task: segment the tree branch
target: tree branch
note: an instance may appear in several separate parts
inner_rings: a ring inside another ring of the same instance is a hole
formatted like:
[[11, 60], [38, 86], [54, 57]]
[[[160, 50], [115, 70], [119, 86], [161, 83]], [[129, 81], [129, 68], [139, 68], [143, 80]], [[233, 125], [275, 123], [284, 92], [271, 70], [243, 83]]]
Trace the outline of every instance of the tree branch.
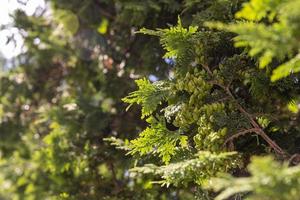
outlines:
[[238, 110], [248, 118], [251, 124], [255, 129], [255, 133], [263, 138], [270, 146], [272, 148], [276, 151], [275, 152], [283, 156], [284, 156], [287, 154], [266, 134], [257, 122], [256, 122], [254, 117], [249, 113], [240, 105], [232, 94], [229, 88], [226, 88], [226, 92], [232, 99], [236, 103]]
[[229, 142], [233, 141], [235, 139], [248, 133], [255, 133], [259, 130], [256, 128], [252, 128], [250, 129], [244, 130], [237, 133], [231, 136], [225, 140], [224, 145], [224, 146]]
[[100, 14], [109, 19], [114, 20], [115, 17], [108, 11], [104, 9], [103, 8], [103, 7], [99, 1], [97, 0], [96, 0], [93, 2], [97, 5], [100, 12]]
[[[280, 156], [286, 157], [287, 154], [279, 146], [269, 137], [255, 120], [255, 119], [251, 114], [247, 112], [245, 108], [241, 105], [240, 104], [233, 95], [230, 90], [230, 85], [229, 83], [226, 87], [217, 80], [215, 80], [212, 72], [209, 67], [209, 66], [202, 64], [203, 67], [211, 77], [213, 79], [212, 82], [213, 84], [217, 85], [222, 88], [225, 92], [235, 103], [237, 107], [237, 108], [240, 112], [241, 113], [247, 117], [250, 123], [253, 127], [252, 129], [246, 130], [238, 133], [234, 135], [232, 139], [236, 138], [247, 133], [253, 132], [262, 137], [276, 153], [282, 155]], [[227, 141], [228, 142], [231, 140]]]

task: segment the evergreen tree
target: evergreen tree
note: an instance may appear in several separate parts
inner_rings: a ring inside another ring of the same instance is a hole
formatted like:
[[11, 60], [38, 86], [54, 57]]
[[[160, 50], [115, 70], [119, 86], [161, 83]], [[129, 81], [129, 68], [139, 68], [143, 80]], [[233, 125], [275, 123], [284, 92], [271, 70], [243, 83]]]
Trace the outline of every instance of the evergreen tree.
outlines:
[[299, 123], [298, 104], [299, 100], [298, 47], [298, 12], [300, 5], [299, 0], [147, 0], [143, 1], [135, 0], [47, 0], [47, 9], [38, 11], [32, 16], [28, 16], [21, 9], [15, 12], [12, 26], [18, 29], [24, 38], [25, 52], [14, 59], [15, 67], [0, 72], [0, 199], [89, 199], [175, 199], [207, 199], [297, 200], [300, 194], [299, 164]]
[[[297, 71], [298, 1], [251, 1], [243, 5], [243, 9], [235, 14], [243, 1], [186, 1], [186, 10], [196, 9], [192, 19], [183, 13], [176, 26], [165, 29], [150, 30], [141, 28], [141, 33], [157, 36], [166, 52], [163, 58], [170, 59], [175, 63], [172, 72], [172, 76], [167, 79], [153, 83], [148, 82], [143, 79], [137, 81], [138, 89], [123, 100], [131, 105], [136, 103], [142, 106], [142, 118], [146, 118], [149, 126], [127, 145], [130, 154], [142, 156], [159, 156], [162, 160], [146, 164], [140, 163], [130, 171], [134, 174], [150, 174], [159, 179], [162, 185], [195, 188], [213, 188], [217, 191], [225, 189], [216, 199], [226, 199], [236, 194], [235, 198], [241, 198], [240, 192], [246, 193], [246, 199], [297, 199], [299, 186], [298, 167], [288, 168], [286, 163], [282, 168], [269, 158], [255, 159], [249, 167], [253, 177], [237, 179], [230, 177], [215, 179], [210, 178], [228, 172], [238, 177], [249, 174], [247, 167], [251, 156], [271, 154], [279, 161], [287, 160], [292, 164], [299, 164], [298, 136], [298, 108], [299, 88]], [[234, 16], [252, 21], [237, 21]], [[246, 47], [245, 49], [233, 47], [232, 39], [238, 47]], [[209, 199], [207, 193], [199, 199]], [[223, 31], [237, 32], [237, 36]], [[177, 129], [169, 129], [170, 125]]]

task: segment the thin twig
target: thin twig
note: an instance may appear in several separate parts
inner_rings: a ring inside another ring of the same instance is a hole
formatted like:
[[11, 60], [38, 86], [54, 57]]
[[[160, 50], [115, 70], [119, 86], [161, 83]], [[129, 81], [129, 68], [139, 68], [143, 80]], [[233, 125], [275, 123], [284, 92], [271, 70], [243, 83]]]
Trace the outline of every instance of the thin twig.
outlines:
[[99, 13], [109, 19], [114, 20], [115, 17], [109, 12], [107, 10], [103, 9], [103, 7], [99, 1], [97, 0], [93, 2], [99, 7], [97, 9], [101, 12]]
[[255, 128], [251, 128], [251, 129], [244, 130], [237, 133], [231, 136], [225, 140], [224, 145], [225, 145], [229, 142], [233, 141], [235, 139], [248, 133], [257, 133], [255, 132], [259, 129]]
[[299, 164], [300, 160], [300, 154], [294, 154], [289, 158], [288, 162], [293, 164], [297, 164], [295, 165]]
[[270, 138], [263, 130], [260, 126], [255, 120], [255, 118], [242, 107], [237, 101], [232, 94], [229, 88], [228, 89], [227, 87], [226, 92], [235, 102], [239, 111], [247, 117], [252, 125], [255, 129], [255, 132], [265, 140], [270, 146], [270, 147], [274, 149], [276, 153], [283, 155], [287, 154]]
[[[255, 132], [255, 133], [263, 138], [275, 152], [285, 157], [286, 155], [286, 153], [266, 134], [257, 122], [256, 122], [254, 117], [249, 113], [246, 110], [236, 99], [233, 95], [230, 90], [230, 85], [229, 83], [226, 87], [217, 80], [212, 80], [212, 83], [221, 87], [230, 98], [234, 101], [236, 105], [238, 110], [249, 119], [250, 123], [253, 127], [253, 128], [236, 134], [234, 138], [238, 137], [244, 134], [251, 132]], [[212, 78], [214, 78], [213, 74], [208, 65], [202, 65], [203, 67]]]

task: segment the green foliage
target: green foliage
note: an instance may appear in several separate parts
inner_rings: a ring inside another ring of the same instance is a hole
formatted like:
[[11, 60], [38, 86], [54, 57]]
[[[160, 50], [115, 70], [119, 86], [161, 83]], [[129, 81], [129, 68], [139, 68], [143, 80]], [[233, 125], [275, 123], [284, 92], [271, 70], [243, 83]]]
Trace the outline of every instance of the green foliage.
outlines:
[[[224, 172], [238, 167], [238, 155], [233, 152], [227, 152], [224, 143], [229, 131], [238, 131], [237, 127], [230, 127], [224, 122], [237, 119], [230, 119], [233, 113], [239, 114], [233, 97], [229, 95], [226, 89], [226, 84], [230, 83], [232, 77], [225, 77], [225, 69], [229, 68], [234, 62], [241, 62], [228, 56], [228, 62], [224, 62], [221, 70], [211, 71], [208, 66], [212, 60], [208, 57], [215, 50], [214, 47], [221, 48], [218, 43], [222, 41], [223, 35], [218, 32], [212, 32], [204, 30], [198, 31], [197, 27], [191, 26], [188, 28], [184, 28], [180, 19], [177, 26], [166, 29], [159, 29], [155, 31], [142, 29], [141, 32], [159, 37], [162, 45], [166, 52], [164, 58], [173, 59], [175, 63], [172, 80], [159, 81], [152, 84], [148, 81], [142, 79], [137, 82], [139, 89], [122, 100], [128, 103], [139, 103], [142, 107], [142, 118], [146, 117], [145, 110], [149, 111], [147, 115], [154, 114], [147, 119], [149, 126], [140, 134], [138, 138], [131, 141], [131, 154], [137, 154], [142, 157], [159, 155], [166, 165], [159, 167], [160, 162], [154, 165], [154, 163], [140, 167], [135, 167], [133, 171], [146, 174], [159, 175], [163, 179], [162, 183], [169, 186], [173, 184], [177, 186], [181, 184], [188, 186], [188, 183], [196, 183], [200, 185], [214, 176], [219, 172]], [[167, 94], [163, 98], [164, 103], [159, 106], [156, 106], [162, 102], [160, 95], [154, 95], [160, 90], [155, 88], [156, 84], [168, 84], [166, 90]], [[221, 98], [229, 98], [229, 101], [219, 101]], [[211, 44], [211, 49], [206, 48], [206, 44]], [[246, 121], [243, 129], [249, 126]], [[215, 85], [219, 85], [219, 88], [213, 89]], [[245, 120], [242, 116], [238, 121]], [[242, 66], [235, 64], [241, 69]], [[142, 83], [147, 86], [142, 87]]]
[[300, 179], [300, 170], [299, 166], [292, 167], [288, 167], [287, 163], [283, 164], [279, 164], [270, 157], [253, 157], [251, 165], [250, 163], [249, 170], [252, 176], [244, 178], [234, 178], [230, 176], [225, 176], [222, 178], [218, 178], [212, 179], [208, 186], [216, 191], [222, 191], [216, 199], [217, 200], [224, 200], [235, 194], [244, 193], [247, 200], [267, 200], [271, 199], [278, 200], [294, 200], [299, 199]]
[[[241, 0], [85, 0], [50, 0], [45, 12], [38, 12], [31, 16], [20, 10], [15, 13], [13, 26], [22, 32], [25, 47], [23, 54], [13, 59], [13, 64], [8, 68], [4, 65], [0, 74], [0, 193], [0, 199], [56, 199], [157, 200], [178, 199], [191, 200], [198, 199], [212, 200], [217, 194], [219, 199], [237, 198], [260, 199], [297, 199], [299, 195], [298, 166], [288, 168], [288, 163], [297, 165], [299, 161], [299, 114], [300, 90], [298, 69], [299, 59], [299, 12], [300, 4], [298, 0], [252, 0], [248, 2]], [[247, 169], [251, 156], [270, 154], [285, 164], [276, 163], [270, 158], [255, 158]], [[131, 109], [126, 112], [125, 101]], [[141, 112], [134, 104], [141, 106]], [[211, 183], [210, 187], [205, 187], [206, 183]], [[222, 176], [225, 172], [232, 175]]]
[[140, 80], [136, 80], [136, 83], [139, 89], [139, 90], [136, 91], [131, 93], [128, 97], [123, 98], [123, 101], [130, 104], [128, 108], [135, 103], [136, 103], [142, 106], [142, 118], [146, 117], [152, 114], [156, 109], [158, 105], [162, 103], [162, 102], [168, 95], [168, 87], [167, 83], [159, 82], [153, 83], [152, 85], [149, 80], [145, 79], [138, 79]]
[[161, 184], [162, 186], [166, 185], [168, 187], [172, 184], [178, 187], [184, 185], [186, 186], [190, 183], [194, 182], [201, 185], [207, 181], [211, 177], [216, 176], [217, 172], [222, 172], [230, 170], [230, 169], [239, 166], [238, 157], [235, 152], [227, 153], [223, 153], [219, 154], [207, 152], [200, 152], [195, 155], [195, 158], [191, 158], [187, 160], [184, 160], [167, 165], [163, 166], [157, 166], [150, 164], [146, 165], [142, 167], [137, 167], [130, 170], [133, 174], [135, 173], [152, 174], [160, 176], [163, 180], [155, 182]]
[[[270, 67], [273, 71], [271, 78], [272, 81], [276, 81], [285, 77], [291, 74], [299, 72], [299, 46], [297, 41], [299, 36], [299, 14], [300, 2], [292, 0], [288, 1], [274, 0], [265, 0], [261, 1], [253, 0], [244, 5], [242, 10], [235, 15], [239, 18], [245, 19], [248, 21], [241, 21], [227, 25], [220, 23], [208, 23], [208, 26], [222, 30], [233, 32], [239, 34], [234, 38], [236, 47], [249, 47], [248, 54], [253, 57], [258, 57], [260, 68]], [[275, 63], [281, 63], [276, 65], [272, 64], [272, 60]], [[268, 19], [267, 23], [264, 19]]]
[[[159, 29], [155, 31], [144, 29], [140, 29], [140, 33], [151, 35], [159, 36], [161, 38], [160, 41], [163, 47], [166, 51], [164, 58], [176, 58], [179, 60], [183, 58], [185, 57], [183, 56], [188, 56], [188, 52], [190, 52], [190, 47], [192, 42], [192, 37], [199, 27], [195, 26], [190, 26], [188, 29], [183, 27], [180, 19], [179, 17], [177, 26], [173, 27], [171, 27], [168, 29]], [[182, 56], [179, 59], [178, 56]]]
[[130, 154], [134, 154], [138, 153], [142, 156], [150, 153], [159, 155], [159, 157], [162, 157], [162, 161], [169, 164], [170, 159], [175, 153], [176, 148], [178, 144], [183, 148], [187, 146], [187, 136], [182, 136], [177, 130], [176, 132], [167, 130], [164, 120], [157, 121], [155, 118], [151, 117], [146, 120], [150, 125], [150, 127], [145, 129], [141, 134], [140, 132], [140, 137], [136, 139], [131, 141], [130, 149]]
[[55, 20], [62, 25], [64, 30], [62, 31], [65, 31], [72, 35], [76, 34], [79, 28], [79, 21], [76, 15], [70, 11], [68, 10], [55, 10], [54, 15], [54, 20]]
[[[180, 4], [173, 0], [151, 1], [140, 2], [136, 0], [122, 1], [91, 0], [81, 1], [49, 0], [45, 10], [38, 9], [34, 15], [28, 16], [23, 10], [17, 10], [14, 15], [14, 23], [2, 27], [21, 31], [24, 42], [24, 52], [4, 66], [0, 66], [0, 158], [1, 162], [0, 183], [0, 199], [8, 200], [13, 199], [159, 199], [175, 198], [187, 193], [180, 189], [162, 189], [156, 186], [147, 187], [148, 180], [129, 178], [127, 171], [134, 164], [134, 160], [124, 156], [123, 153], [113, 148], [103, 139], [107, 137], [123, 138], [133, 137], [144, 127], [139, 118], [137, 110], [131, 109], [132, 113], [125, 113], [125, 105], [121, 100], [134, 86], [134, 78], [151, 74], [164, 78], [169, 67], [161, 60], [162, 52], [158, 43], [152, 39], [133, 34], [142, 26], [162, 28], [168, 23], [176, 22], [179, 12]], [[122, 143], [122, 139], [111, 139], [116, 144], [122, 145], [127, 150], [127, 143]], [[151, 95], [161, 95], [158, 100], [169, 93], [163, 91]], [[154, 87], [163, 89], [166, 85], [158, 85]], [[158, 66], [158, 70], [153, 68], [154, 64]]]
[[127, 140], [124, 141], [115, 137], [111, 137], [109, 138], [105, 138], [102, 140], [109, 142], [110, 142], [110, 144], [114, 146], [118, 149], [129, 151], [130, 149], [129, 145], [129, 141]]
[[[151, 103], [144, 104], [143, 98], [150, 102], [156, 102], [149, 113], [153, 115], [147, 119], [148, 127], [135, 139], [131, 141], [134, 154], [138, 154], [137, 165], [131, 171], [137, 177], [149, 176], [156, 180], [158, 176], [162, 181], [153, 181], [167, 186], [188, 187], [194, 186], [201, 187], [213, 177], [225, 172], [233, 173], [238, 176], [249, 173], [245, 167], [251, 155], [273, 153], [283, 159], [290, 156], [286, 151], [298, 152], [294, 147], [288, 148], [289, 144], [295, 141], [297, 125], [291, 125], [291, 118], [286, 118], [297, 112], [297, 104], [294, 100], [299, 98], [296, 91], [298, 80], [297, 74], [275, 83], [271, 82], [280, 79], [289, 75], [291, 69], [297, 71], [296, 59], [298, 49], [297, 36], [297, 29], [289, 29], [288, 26], [296, 27], [297, 12], [286, 15], [288, 6], [297, 7], [298, 2], [286, 1], [253, 1], [243, 4], [243, 9], [235, 15], [234, 12], [244, 1], [186, 1], [184, 13], [190, 11], [197, 13], [187, 19], [183, 13], [177, 26], [172, 26], [167, 29], [158, 29], [154, 30], [142, 29], [141, 33], [152, 35], [160, 38], [160, 43], [166, 52], [164, 57], [172, 61], [173, 68], [169, 80], [159, 80], [159, 84], [166, 83], [168, 94], [164, 97], [161, 105], [157, 106], [161, 100], [158, 101], [141, 88], [132, 94], [136, 93], [143, 109]], [[232, 178], [228, 179], [225, 186], [212, 183], [218, 190], [226, 188], [217, 198], [226, 199], [241, 192], [253, 192], [253, 197], [260, 199], [270, 199], [276, 196], [277, 189], [276, 181], [284, 178], [279, 165], [274, 166], [272, 161], [268, 158], [260, 167], [257, 160], [250, 165], [250, 170], [253, 174], [253, 180], [259, 170], [265, 173], [256, 180], [262, 182], [267, 173], [271, 176], [277, 177], [274, 188], [269, 179], [267, 184], [248, 187], [252, 183], [252, 177], [238, 179]], [[168, 159], [163, 166], [159, 160], [150, 159], [162, 150], [161, 144], [168, 145]], [[176, 137], [179, 131], [187, 143], [187, 148], [183, 149], [181, 145], [176, 146], [177, 140], [169, 140], [170, 136]], [[290, 184], [284, 193], [285, 187], [281, 188], [281, 195], [288, 197], [294, 190]], [[282, 133], [288, 134], [289, 130], [295, 134], [283, 139]], [[248, 47], [244, 50], [233, 48], [232, 39], [238, 47]], [[263, 188], [270, 186], [270, 191], [276, 191], [273, 195]], [[244, 21], [235, 22], [234, 15], [238, 18], [244, 18]], [[272, 167], [278, 167], [278, 173], [273, 174]], [[267, 70], [263, 72], [256, 69], [256, 65]], [[237, 36], [222, 31], [237, 32]], [[246, 136], [255, 133], [256, 139]], [[273, 70], [272, 81], [268, 77]], [[245, 50], [251, 56], [253, 60], [246, 55]], [[243, 180], [250, 180], [241, 186]], [[216, 29], [206, 29], [208, 25]], [[287, 148], [283, 149], [277, 143]], [[288, 171], [293, 169], [284, 167]], [[158, 121], [162, 123], [157, 127]], [[188, 28], [183, 28], [185, 23]]]
[[268, 18], [269, 21], [273, 21], [277, 14], [277, 13], [282, 5], [283, 0], [263, 0], [259, 1], [257, 0], [253, 0], [243, 5], [243, 7], [240, 11], [236, 13], [236, 17], [239, 18], [243, 18], [252, 21], [259, 21], [265, 18]]

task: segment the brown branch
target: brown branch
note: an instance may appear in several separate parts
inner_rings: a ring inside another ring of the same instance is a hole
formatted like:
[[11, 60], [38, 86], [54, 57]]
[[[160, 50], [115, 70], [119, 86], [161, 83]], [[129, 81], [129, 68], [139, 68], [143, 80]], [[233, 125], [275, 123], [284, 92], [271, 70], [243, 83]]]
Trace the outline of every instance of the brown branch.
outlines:
[[100, 12], [100, 14], [109, 19], [114, 20], [115, 18], [116, 17], [112, 15], [111, 12], [108, 11], [103, 8], [103, 4], [102, 6], [101, 3], [97, 0], [96, 0], [93, 2], [97, 5]]
[[297, 165], [300, 163], [300, 154], [296, 154], [292, 155], [289, 159], [288, 162], [292, 164]]
[[246, 116], [249, 120], [251, 124], [255, 129], [255, 133], [263, 138], [270, 146], [272, 148], [276, 151], [275, 152], [281, 155], [285, 155], [286, 153], [271, 139], [263, 130], [257, 122], [256, 122], [254, 117], [249, 113], [240, 105], [232, 94], [229, 88], [226, 88], [226, 92], [235, 102], [239, 111]]
[[119, 189], [119, 182], [117, 178], [117, 176], [115, 170], [114, 164], [111, 162], [107, 163], [109, 164], [109, 168], [112, 174], [112, 178], [114, 183], [117, 190]]
[[213, 74], [208, 65], [204, 64], [202, 64], [202, 66], [209, 74], [210, 75], [213, 77]]
[[229, 97], [225, 97], [220, 99], [219, 99], [214, 102], [224, 102], [230, 99]]
[[258, 129], [256, 128], [252, 128], [250, 129], [244, 130], [237, 133], [231, 136], [225, 140], [224, 145], [225, 145], [229, 142], [233, 141], [235, 139], [248, 133], [256, 133]]
[[[247, 117], [250, 123], [253, 127], [253, 128], [236, 134], [234, 138], [235, 138], [250, 132], [254, 132], [258, 135], [262, 137], [276, 153], [286, 157], [287, 154], [277, 145], [277, 143], [272, 140], [263, 130], [257, 122], [256, 122], [254, 117], [249, 113], [243, 107], [236, 99], [233, 95], [230, 90], [230, 85], [229, 83], [226, 87], [217, 80], [212, 80], [211, 82], [216, 85], [217, 85], [222, 88], [225, 92], [235, 103], [237, 107], [237, 108], [240, 112], [241, 113]], [[213, 74], [208, 65], [202, 65], [203, 67], [212, 78], [214, 78]]]

